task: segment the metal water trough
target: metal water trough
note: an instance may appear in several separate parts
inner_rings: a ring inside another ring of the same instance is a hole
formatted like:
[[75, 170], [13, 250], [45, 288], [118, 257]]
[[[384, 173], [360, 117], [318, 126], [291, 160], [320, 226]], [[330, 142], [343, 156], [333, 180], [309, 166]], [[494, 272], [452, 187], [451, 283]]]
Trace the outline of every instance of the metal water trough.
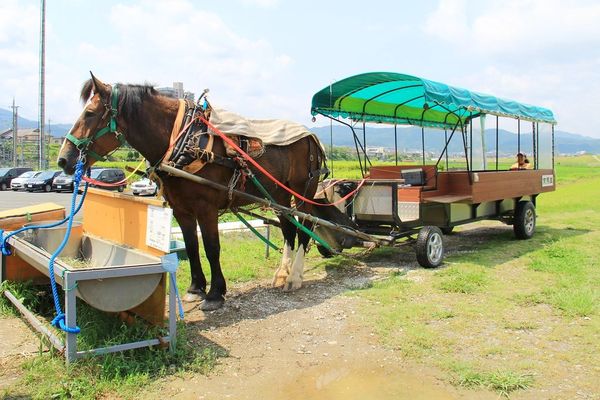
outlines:
[[[146, 300], [154, 292], [165, 272], [159, 258], [95, 237], [83, 233], [80, 226], [75, 226], [72, 230], [69, 244], [56, 260], [54, 266], [54, 275], [57, 283], [62, 286], [65, 293], [65, 313], [67, 326], [76, 326], [76, 295], [95, 308], [109, 312], [116, 312], [128, 310], [137, 306]], [[174, 350], [176, 334], [176, 305], [175, 290], [169, 284], [169, 335], [164, 337], [85, 351], [76, 351], [76, 334], [66, 333], [66, 345], [35, 318], [31, 318], [31, 313], [13, 296], [7, 296], [27, 318], [38, 331], [51, 338], [51, 343], [61, 351], [65, 350], [67, 363], [87, 354], [101, 354], [169, 343], [171, 350]], [[8, 240], [14, 254], [47, 276], [49, 276], [48, 264], [51, 254], [57, 248], [67, 228], [63, 226], [58, 229], [27, 231], [35, 232], [12, 237]]]

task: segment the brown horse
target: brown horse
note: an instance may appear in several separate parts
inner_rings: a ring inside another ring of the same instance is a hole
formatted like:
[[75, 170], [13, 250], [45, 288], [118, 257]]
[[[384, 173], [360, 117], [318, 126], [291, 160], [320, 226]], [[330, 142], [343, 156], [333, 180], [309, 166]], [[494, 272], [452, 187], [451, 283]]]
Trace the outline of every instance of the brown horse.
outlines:
[[[118, 147], [124, 139], [153, 165], [159, 164], [169, 148], [170, 136], [178, 110], [178, 100], [161, 95], [150, 85], [117, 84], [113, 86], [103, 83], [93, 76], [82, 87], [81, 100], [87, 103], [82, 113], [65, 139], [58, 156], [58, 165], [67, 173], [72, 174], [80, 156], [85, 159], [85, 169], [97, 161], [90, 156], [105, 155]], [[245, 200], [235, 197], [230, 201], [227, 193], [158, 171], [164, 188], [164, 196], [173, 210], [173, 214], [181, 228], [191, 269], [191, 284], [184, 299], [188, 302], [204, 298], [200, 306], [202, 310], [212, 310], [223, 306], [226, 286], [220, 263], [220, 247], [218, 229], [218, 218], [219, 210], [247, 205]], [[296, 192], [312, 199], [316, 190], [319, 170], [324, 159], [321, 148], [315, 145], [309, 136], [285, 146], [267, 145], [264, 153], [257, 161], [278, 180]], [[274, 276], [273, 286], [282, 286], [284, 291], [294, 290], [301, 287], [304, 267], [304, 259], [309, 237], [281, 215], [280, 222], [284, 240], [283, 261]], [[227, 186], [234, 172], [231, 168], [215, 163], [209, 163], [196, 174]], [[251, 166], [252, 171], [278, 204], [290, 207], [292, 196], [269, 180]], [[211, 269], [210, 290], [206, 293], [207, 282], [201, 267], [197, 233], [199, 224], [206, 255]], [[213, 153], [226, 157], [224, 144], [218, 136], [214, 138]], [[263, 197], [249, 180], [244, 187], [247, 193]], [[306, 212], [311, 212], [311, 205], [296, 200], [297, 207]], [[293, 256], [296, 234], [299, 240], [297, 251]]]

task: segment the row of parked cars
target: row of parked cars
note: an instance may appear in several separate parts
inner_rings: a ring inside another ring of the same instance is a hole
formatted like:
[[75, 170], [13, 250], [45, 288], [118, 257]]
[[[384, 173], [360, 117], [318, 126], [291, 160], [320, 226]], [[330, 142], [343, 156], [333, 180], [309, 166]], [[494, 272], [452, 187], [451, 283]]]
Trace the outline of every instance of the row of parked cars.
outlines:
[[[0, 190], [4, 191], [10, 188], [14, 191], [25, 190], [30, 192], [37, 191], [52, 192], [72, 192], [74, 188], [73, 175], [67, 175], [63, 172], [59, 170], [54, 170], [34, 171], [30, 168], [24, 167], [17, 167], [13, 168], [0, 168]], [[113, 184], [125, 180], [125, 174], [121, 169], [115, 168], [93, 168], [89, 176], [96, 181]], [[157, 191], [157, 187], [155, 183], [146, 178], [132, 184], [131, 188], [134, 195], [155, 195]], [[115, 190], [123, 192], [127, 185], [126, 184], [109, 187], [92, 184], [89, 186]], [[84, 183], [82, 181], [78, 190], [82, 189]]]

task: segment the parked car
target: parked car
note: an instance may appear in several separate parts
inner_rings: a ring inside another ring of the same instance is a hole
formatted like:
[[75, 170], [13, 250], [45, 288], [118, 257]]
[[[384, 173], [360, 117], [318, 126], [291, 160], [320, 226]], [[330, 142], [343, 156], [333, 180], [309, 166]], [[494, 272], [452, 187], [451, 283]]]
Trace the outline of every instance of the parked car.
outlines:
[[30, 179], [40, 174], [43, 171], [27, 171], [20, 175], [16, 178], [12, 179], [11, 184], [10, 186], [13, 191], [17, 191], [23, 189], [25, 189], [25, 183]]
[[144, 178], [136, 182], [132, 183], [131, 188], [134, 195], [156, 195], [157, 191], [157, 187], [156, 183], [147, 178]]
[[62, 172], [59, 170], [54, 171], [50, 170], [46, 170], [35, 176], [26, 181], [24, 185], [27, 191], [31, 192], [40, 190], [41, 191], [50, 192], [52, 189], [52, 183], [55, 177], [59, 175]]
[[20, 175], [25, 172], [33, 170], [32, 168], [26, 167], [9, 167], [5, 168], [0, 168], [0, 190], [4, 191], [11, 187], [10, 185], [12, 180]]
[[73, 180], [73, 176], [62, 172], [55, 177], [52, 183], [52, 190], [58, 192], [67, 191], [72, 192], [74, 188]]
[[[116, 168], [99, 168], [97, 169], [92, 169], [90, 176], [92, 179], [106, 183], [116, 183], [124, 180], [125, 176], [124, 172], [120, 169]], [[109, 190], [117, 190], [122, 193], [127, 185], [126, 183], [118, 186], [102, 186], [91, 183], [90, 184], [91, 187], [96, 187]], [[85, 183], [82, 180], [82, 184], [79, 189], [82, 190]]]

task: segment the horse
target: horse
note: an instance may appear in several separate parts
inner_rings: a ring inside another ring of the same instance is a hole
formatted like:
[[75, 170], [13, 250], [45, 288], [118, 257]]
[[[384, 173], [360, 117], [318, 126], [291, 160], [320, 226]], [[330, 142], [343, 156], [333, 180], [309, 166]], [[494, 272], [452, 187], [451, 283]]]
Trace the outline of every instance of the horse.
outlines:
[[[105, 156], [117, 148], [125, 141], [136, 150], [153, 166], [159, 165], [170, 147], [171, 135], [178, 112], [179, 100], [161, 94], [150, 85], [124, 84], [109, 85], [102, 82], [90, 72], [91, 78], [84, 83], [81, 92], [81, 101], [85, 104], [82, 112], [65, 138], [58, 155], [57, 164], [67, 174], [74, 174], [78, 159], [82, 160], [86, 169], [95, 163], [99, 156]], [[170, 175], [157, 169], [157, 174], [162, 184], [163, 195], [173, 211], [173, 215], [181, 228], [190, 265], [191, 283], [183, 300], [189, 302], [200, 301], [199, 308], [205, 311], [215, 310], [223, 306], [227, 289], [220, 262], [220, 242], [218, 228], [218, 217], [221, 210], [248, 205], [249, 201], [237, 196], [232, 197], [226, 192]], [[275, 145], [265, 144], [264, 152], [257, 160], [273, 177], [297, 193], [303, 193], [305, 198], [312, 199], [316, 192], [319, 176], [325, 156], [321, 146], [315, 145], [314, 138], [307, 136], [287, 145]], [[275, 272], [272, 282], [273, 287], [282, 287], [283, 291], [293, 291], [302, 287], [304, 259], [310, 237], [281, 214], [279, 220], [284, 240], [281, 263]], [[227, 186], [236, 171], [229, 166], [210, 162], [194, 174]], [[290, 207], [293, 195], [279, 187], [251, 164], [250, 169], [278, 204]], [[210, 289], [206, 292], [207, 282], [201, 266], [197, 230], [199, 225], [206, 257], [210, 265], [211, 275]], [[225, 145], [220, 137], [213, 135], [214, 141], [212, 151], [217, 157], [227, 158]], [[312, 205], [294, 198], [296, 208], [309, 214], [312, 210]], [[249, 182], [245, 183], [244, 192], [263, 197], [259, 190]], [[311, 230], [311, 222], [305, 221], [304, 226]], [[202, 123], [203, 132], [207, 131], [206, 123]], [[298, 237], [298, 247], [294, 245]]]

